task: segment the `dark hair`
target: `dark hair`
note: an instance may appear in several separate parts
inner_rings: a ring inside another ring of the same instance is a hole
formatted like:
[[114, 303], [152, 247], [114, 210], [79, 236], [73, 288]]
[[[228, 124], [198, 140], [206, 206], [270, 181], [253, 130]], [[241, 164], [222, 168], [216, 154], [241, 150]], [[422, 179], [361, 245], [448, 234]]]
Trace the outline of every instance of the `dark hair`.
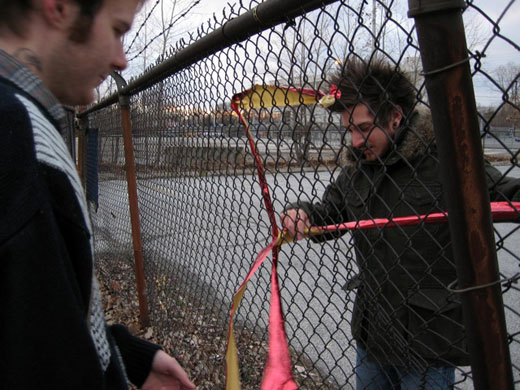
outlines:
[[[19, 36], [24, 36], [25, 25], [24, 17], [35, 8], [31, 0], [0, 0], [0, 26], [5, 26], [14, 33]], [[83, 42], [87, 40], [91, 25], [95, 15], [102, 5], [104, 0], [74, 0], [80, 8], [80, 12], [74, 28], [71, 32], [71, 39], [76, 42]]]
[[331, 77], [331, 83], [336, 85], [341, 95], [330, 109], [334, 111], [343, 111], [360, 103], [366, 104], [382, 125], [388, 125], [393, 108], [401, 107], [403, 116], [407, 117], [413, 109], [417, 98], [417, 93], [415, 87], [403, 73], [384, 59], [375, 56], [366, 61], [352, 56], [344, 62], [340, 71]]
[[92, 24], [95, 16], [101, 7], [104, 0], [92, 0], [89, 4], [89, 0], [73, 0], [77, 2], [80, 7], [80, 12], [77, 19], [74, 24], [74, 26], [70, 33], [69, 38], [74, 42], [78, 43], [82, 43], [88, 40], [89, 35]]

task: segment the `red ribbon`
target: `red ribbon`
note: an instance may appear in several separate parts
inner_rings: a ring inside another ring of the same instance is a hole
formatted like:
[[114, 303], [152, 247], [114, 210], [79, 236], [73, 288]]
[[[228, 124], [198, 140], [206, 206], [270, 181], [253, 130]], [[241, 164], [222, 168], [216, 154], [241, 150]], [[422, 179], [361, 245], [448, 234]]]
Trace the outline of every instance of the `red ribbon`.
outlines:
[[[238, 107], [239, 97], [232, 100], [232, 108], [238, 115], [245, 128], [251, 150], [256, 163], [258, 176], [264, 202], [271, 224], [272, 240], [271, 244], [262, 250], [257, 257], [246, 279], [242, 284], [239, 290], [235, 295], [231, 314], [228, 338], [228, 348], [227, 359], [236, 359], [236, 351], [229, 351], [229, 344], [232, 337], [234, 346], [234, 336], [232, 332], [233, 316], [244, 292], [247, 282], [272, 250], [271, 296], [269, 324], [269, 347], [267, 361], [264, 371], [261, 388], [263, 390], [296, 390], [297, 386], [291, 375], [291, 363], [281, 304], [277, 270], [280, 239], [281, 235], [278, 230], [276, 219], [265, 175], [264, 167], [247, 123]], [[231, 387], [239, 388], [239, 381], [235, 366], [226, 364], [226, 389], [231, 390]], [[236, 377], [230, 380], [230, 374]]]

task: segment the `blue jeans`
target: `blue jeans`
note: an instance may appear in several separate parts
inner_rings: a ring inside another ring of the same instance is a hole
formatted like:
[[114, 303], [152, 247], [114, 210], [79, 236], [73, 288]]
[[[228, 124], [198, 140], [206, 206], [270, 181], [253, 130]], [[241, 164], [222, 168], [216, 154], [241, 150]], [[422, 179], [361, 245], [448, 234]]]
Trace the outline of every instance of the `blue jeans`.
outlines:
[[399, 366], [389, 365], [381, 365], [377, 363], [368, 361], [365, 349], [357, 347], [357, 366], [355, 370], [356, 378], [356, 390], [363, 390], [451, 390], [455, 379], [455, 367], [448, 366], [444, 367], [433, 367], [422, 371]]

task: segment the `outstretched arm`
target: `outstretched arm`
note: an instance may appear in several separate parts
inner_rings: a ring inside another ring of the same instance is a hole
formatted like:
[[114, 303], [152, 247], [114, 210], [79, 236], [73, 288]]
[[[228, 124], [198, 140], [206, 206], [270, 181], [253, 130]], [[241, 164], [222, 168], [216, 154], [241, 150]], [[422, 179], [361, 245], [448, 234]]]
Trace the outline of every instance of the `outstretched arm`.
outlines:
[[[335, 182], [328, 185], [321, 201], [316, 203], [302, 202], [299, 201], [288, 205], [284, 212], [280, 213], [280, 219], [281, 225], [296, 241], [304, 238], [305, 229], [315, 226], [322, 226], [340, 223], [344, 222], [348, 220], [345, 195], [348, 188], [349, 179], [347, 175], [342, 173]], [[338, 233], [322, 234], [310, 237], [312, 240], [318, 242], [337, 238], [345, 232], [336, 232]]]

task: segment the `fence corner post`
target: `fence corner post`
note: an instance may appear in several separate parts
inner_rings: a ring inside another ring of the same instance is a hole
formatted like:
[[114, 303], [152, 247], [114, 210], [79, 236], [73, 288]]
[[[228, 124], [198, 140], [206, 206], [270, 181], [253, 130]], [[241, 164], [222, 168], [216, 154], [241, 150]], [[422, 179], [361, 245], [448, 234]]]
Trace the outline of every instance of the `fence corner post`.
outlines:
[[127, 180], [129, 203], [135, 266], [135, 272], [138, 296], [140, 316], [140, 323], [142, 327], [147, 327], [150, 325], [148, 304], [146, 290], [141, 229], [138, 204], [137, 187], [137, 181], [134, 154], [130, 113], [130, 101], [129, 96], [121, 92], [126, 86], [125, 80], [116, 72], [111, 72], [111, 77], [115, 80], [118, 90], [119, 103], [121, 111], [125, 157], [125, 168]]
[[440, 162], [442, 179], [449, 215], [449, 222], [457, 273], [459, 291], [462, 303], [475, 389], [513, 389], [513, 378], [502, 296], [491, 214], [489, 193], [487, 187], [483, 153], [480, 139], [478, 117], [462, 17], [462, 10], [466, 5], [464, 0], [409, 0], [409, 16], [414, 18], [421, 55]]
[[86, 162], [87, 164], [86, 149], [87, 146], [86, 137], [88, 125], [88, 117], [86, 116], [79, 119], [79, 124], [77, 134], [78, 138], [77, 149], [77, 168], [81, 183], [84, 189], [86, 188]]

